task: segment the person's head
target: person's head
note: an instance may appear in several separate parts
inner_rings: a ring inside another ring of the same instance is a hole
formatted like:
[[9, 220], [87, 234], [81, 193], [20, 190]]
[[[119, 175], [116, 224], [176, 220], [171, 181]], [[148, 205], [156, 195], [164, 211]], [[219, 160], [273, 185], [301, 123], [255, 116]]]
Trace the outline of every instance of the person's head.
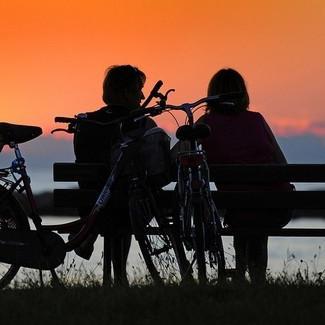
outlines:
[[[250, 101], [245, 82], [243, 78], [236, 70], [228, 68], [219, 70], [212, 78], [209, 83], [208, 88], [207, 95], [210, 96], [226, 94], [234, 93], [234, 98], [235, 106], [226, 105], [218, 102], [212, 102], [207, 105], [207, 111], [214, 112], [221, 112], [225, 113], [229, 112], [238, 112], [248, 110], [249, 105]], [[231, 99], [231, 95], [228, 97]]]
[[139, 108], [142, 99], [145, 99], [142, 91], [146, 78], [145, 74], [137, 68], [130, 65], [114, 65], [107, 69], [103, 84], [103, 101], [108, 105], [119, 105], [124, 106], [131, 109]]

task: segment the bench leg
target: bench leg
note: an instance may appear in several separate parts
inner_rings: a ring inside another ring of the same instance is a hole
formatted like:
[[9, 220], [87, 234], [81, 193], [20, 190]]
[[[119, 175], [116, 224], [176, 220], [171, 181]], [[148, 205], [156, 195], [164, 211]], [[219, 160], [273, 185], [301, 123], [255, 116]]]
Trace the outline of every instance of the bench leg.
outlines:
[[113, 284], [112, 273], [112, 266], [111, 245], [111, 241], [109, 236], [105, 235], [104, 234], [104, 239], [103, 258], [103, 285], [106, 286], [110, 286]]

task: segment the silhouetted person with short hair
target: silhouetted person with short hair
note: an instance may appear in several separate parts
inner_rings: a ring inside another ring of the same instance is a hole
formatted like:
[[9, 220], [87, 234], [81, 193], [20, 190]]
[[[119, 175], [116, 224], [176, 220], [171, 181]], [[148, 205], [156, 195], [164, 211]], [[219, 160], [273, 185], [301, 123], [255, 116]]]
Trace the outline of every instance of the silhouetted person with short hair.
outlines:
[[[86, 113], [88, 119], [101, 122], [108, 122], [127, 115], [131, 112], [140, 108], [140, 104], [144, 96], [142, 91], [146, 78], [145, 74], [137, 68], [130, 65], [118, 65], [108, 68], [103, 84], [103, 100], [107, 106], [105, 106], [95, 111]], [[126, 264], [131, 242], [131, 229], [128, 204], [128, 185], [122, 182], [117, 184], [117, 188], [113, 191], [112, 196], [107, 206], [102, 213], [101, 218], [100, 231], [110, 238], [113, 268], [114, 272], [114, 283], [118, 285], [128, 285], [126, 269]], [[100, 126], [88, 123], [81, 123], [78, 128], [74, 140], [74, 145], [77, 163], [104, 163], [111, 169], [111, 151], [113, 147], [121, 138], [121, 131], [125, 133], [140, 130], [146, 130], [156, 126], [155, 122], [149, 118], [145, 118], [136, 122], [129, 120], [120, 124], [105, 126]], [[87, 259], [91, 256], [93, 249], [93, 243], [98, 235], [96, 233], [87, 243], [75, 250], [77, 254]], [[108, 175], [103, 175], [103, 177], [90, 182], [79, 182], [80, 188], [92, 188], [100, 191], [105, 183]], [[80, 212], [82, 216], [86, 216], [90, 210], [88, 209]]]
[[[208, 164], [287, 164], [286, 160], [270, 128], [261, 114], [248, 110], [250, 101], [244, 79], [238, 72], [232, 69], [222, 69], [215, 74], [210, 81], [207, 94], [209, 96], [225, 94], [229, 94], [224, 101], [215, 101], [207, 105], [206, 114], [200, 117], [197, 123], [207, 123], [211, 129], [211, 135], [202, 141], [203, 149], [207, 151]], [[267, 264], [267, 245], [268, 237], [264, 235], [249, 235], [242, 234], [234, 236], [234, 245], [236, 257], [236, 268], [238, 272], [238, 279], [244, 280], [247, 266], [252, 283], [260, 283], [265, 281]], [[232, 228], [251, 227], [282, 227], [290, 221], [290, 212], [286, 210], [277, 211], [265, 210], [243, 210], [229, 209], [225, 212], [224, 223]], [[279, 190], [290, 191], [292, 186], [288, 183], [275, 183], [273, 184], [216, 184], [217, 189], [230, 191], [261, 190]]]

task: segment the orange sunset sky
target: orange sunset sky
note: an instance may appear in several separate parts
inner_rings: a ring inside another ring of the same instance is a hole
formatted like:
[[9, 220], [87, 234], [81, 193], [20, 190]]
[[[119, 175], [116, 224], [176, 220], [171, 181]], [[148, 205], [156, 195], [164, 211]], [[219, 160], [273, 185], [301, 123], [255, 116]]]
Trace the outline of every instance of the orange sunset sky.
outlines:
[[[251, 98], [251, 109], [262, 112], [278, 135], [298, 134], [308, 132], [325, 137], [325, 101], [324, 96], [325, 74], [325, 0], [199, 0], [94, 0], [90, 1], [82, 0], [0, 0], [0, 54], [0, 97], [1, 121], [15, 123], [40, 125], [47, 134], [54, 126], [53, 120], [56, 115], [72, 116], [76, 113], [95, 109], [103, 105], [101, 98], [101, 86], [105, 70], [109, 65], [130, 63], [137, 66], [147, 74], [146, 95], [157, 80], [163, 79], [165, 88], [175, 88], [176, 92], [170, 96], [169, 102], [175, 104], [187, 101], [193, 101], [205, 95], [208, 81], [217, 70], [223, 67], [233, 67], [242, 73], [246, 79]], [[176, 127], [175, 122], [167, 115], [159, 119], [160, 125], [172, 130]]]

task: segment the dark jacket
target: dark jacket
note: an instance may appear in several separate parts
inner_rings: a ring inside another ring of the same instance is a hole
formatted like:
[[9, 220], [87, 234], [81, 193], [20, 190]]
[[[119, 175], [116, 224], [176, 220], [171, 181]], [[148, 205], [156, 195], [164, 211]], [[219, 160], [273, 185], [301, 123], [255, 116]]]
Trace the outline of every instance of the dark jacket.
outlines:
[[[77, 127], [74, 139], [74, 149], [77, 163], [103, 163], [107, 165], [110, 172], [111, 166], [111, 150], [120, 138], [122, 133], [126, 134], [133, 131], [140, 130], [146, 130], [156, 126], [156, 124], [151, 118], [145, 118], [136, 122], [128, 120], [120, 124], [104, 126], [88, 123], [80, 123]], [[128, 115], [130, 111], [126, 108], [121, 106], [105, 106], [96, 111], [91, 112], [87, 112], [87, 119], [105, 123]], [[94, 182], [81, 184], [81, 187], [100, 187], [106, 179], [107, 175], [103, 175], [103, 179], [98, 180], [94, 180]]]

